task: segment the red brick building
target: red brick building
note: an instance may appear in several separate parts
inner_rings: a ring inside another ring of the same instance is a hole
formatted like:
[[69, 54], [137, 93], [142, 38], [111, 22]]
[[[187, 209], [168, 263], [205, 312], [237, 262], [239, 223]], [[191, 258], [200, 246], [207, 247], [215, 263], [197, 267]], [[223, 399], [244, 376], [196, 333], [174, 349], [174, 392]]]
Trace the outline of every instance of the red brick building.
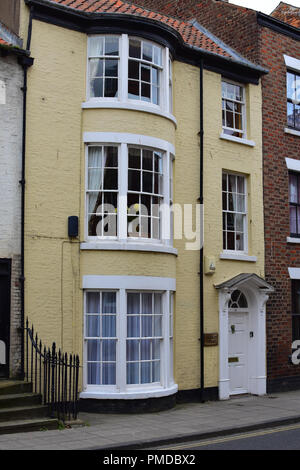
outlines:
[[267, 305], [267, 336], [268, 390], [273, 391], [300, 388], [300, 365], [292, 364], [292, 344], [294, 340], [300, 340], [300, 28], [300, 8], [281, 2], [270, 16], [220, 0], [137, 0], [135, 3], [181, 18], [192, 20], [196, 19], [201, 25], [245, 57], [269, 70], [269, 74], [262, 78], [263, 94], [263, 117], [264, 183], [266, 280], [276, 288]]

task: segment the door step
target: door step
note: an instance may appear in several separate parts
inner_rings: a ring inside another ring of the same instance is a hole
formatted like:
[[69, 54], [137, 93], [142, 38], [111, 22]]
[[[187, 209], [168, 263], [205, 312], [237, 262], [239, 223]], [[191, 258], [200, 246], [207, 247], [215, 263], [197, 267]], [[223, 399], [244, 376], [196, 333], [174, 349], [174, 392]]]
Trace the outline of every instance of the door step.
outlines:
[[0, 435], [5, 434], [19, 433], [23, 432], [42, 431], [58, 429], [58, 421], [55, 419], [46, 418], [44, 419], [37, 419], [19, 420], [8, 422], [0, 422]]

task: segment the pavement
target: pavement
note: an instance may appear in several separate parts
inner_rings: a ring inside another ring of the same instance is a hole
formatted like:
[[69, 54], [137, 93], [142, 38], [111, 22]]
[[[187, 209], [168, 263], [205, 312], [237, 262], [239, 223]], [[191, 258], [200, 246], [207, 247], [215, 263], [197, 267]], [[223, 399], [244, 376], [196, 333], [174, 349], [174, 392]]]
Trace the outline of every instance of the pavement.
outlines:
[[254, 396], [240, 396], [227, 401], [181, 404], [170, 410], [161, 412], [138, 414], [110, 414], [80, 413], [79, 417], [84, 425], [61, 430], [47, 430], [24, 433], [0, 435], [0, 450], [99, 450], [155, 448], [164, 444], [194, 440], [205, 439], [212, 437], [235, 434], [242, 432], [300, 422], [300, 390], [289, 392], [272, 394], [260, 397]]

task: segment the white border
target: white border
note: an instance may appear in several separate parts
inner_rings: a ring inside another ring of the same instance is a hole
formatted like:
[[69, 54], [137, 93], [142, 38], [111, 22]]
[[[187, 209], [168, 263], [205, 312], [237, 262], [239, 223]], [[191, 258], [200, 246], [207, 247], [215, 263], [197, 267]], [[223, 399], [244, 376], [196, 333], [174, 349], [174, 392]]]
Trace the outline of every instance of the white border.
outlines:
[[289, 272], [290, 279], [300, 279], [300, 268], [288, 268], [288, 272]]
[[83, 142], [87, 144], [90, 143], [109, 144], [107, 143], [120, 144], [130, 144], [150, 147], [172, 153], [175, 156], [175, 149], [174, 145], [169, 142], [162, 139], [137, 134], [125, 133], [103, 132], [83, 132]]
[[245, 139], [246, 138], [241, 138], [229, 135], [230, 134], [224, 134], [223, 131], [220, 135], [220, 139], [226, 140], [249, 146], [251, 147], [255, 147], [256, 145], [254, 141]]
[[85, 275], [82, 280], [82, 289], [111, 289], [115, 290], [124, 289], [128, 290], [132, 289], [137, 290], [164, 291], [176, 291], [176, 279], [174, 278], [139, 276], [119, 276]]
[[288, 169], [293, 171], [300, 172], [300, 160], [293, 159], [289, 158], [285, 158], [286, 164]]
[[293, 129], [289, 128], [285, 128], [284, 131], [285, 133], [293, 135], [298, 136], [300, 137], [300, 131]]
[[171, 114], [160, 110], [155, 107], [152, 108], [151, 105], [147, 106], [141, 104], [140, 106], [134, 103], [124, 103], [117, 101], [106, 102], [94, 101], [89, 101], [82, 103], [82, 109], [118, 109], [131, 110], [136, 111], [145, 112], [163, 117], [173, 122], [177, 128], [177, 121], [175, 117]]
[[227, 253], [225, 252], [220, 254], [220, 259], [227, 260], [247, 261], [250, 262], [257, 262], [257, 257], [255, 256], [251, 256], [241, 253], [242, 254], [236, 253]]
[[170, 246], [161, 244], [143, 243], [141, 242], [137, 243], [133, 243], [129, 240], [126, 242], [113, 241], [109, 242], [104, 241], [102, 239], [97, 242], [83, 242], [79, 245], [81, 250], [108, 250], [115, 251], [113, 250], [125, 251], [134, 251], [155, 252], [172, 254], [178, 256], [178, 250]]
[[284, 55], [284, 59], [285, 61], [286, 67], [293, 70], [297, 72], [300, 72], [300, 60], [290, 56], [286, 55]]

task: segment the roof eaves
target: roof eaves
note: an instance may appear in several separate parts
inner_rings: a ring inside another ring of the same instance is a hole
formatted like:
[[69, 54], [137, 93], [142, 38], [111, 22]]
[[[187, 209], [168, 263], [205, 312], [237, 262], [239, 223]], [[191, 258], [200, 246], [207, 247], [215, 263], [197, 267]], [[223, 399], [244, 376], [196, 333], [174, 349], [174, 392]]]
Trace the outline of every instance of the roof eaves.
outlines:
[[300, 28], [295, 27], [272, 16], [259, 12], [257, 12], [257, 19], [259, 24], [263, 26], [268, 27], [280, 33], [291, 36], [295, 39], [299, 40], [300, 38]]
[[23, 42], [21, 38], [20, 38], [6, 27], [3, 23], [0, 22], [0, 38], [1, 38], [6, 42], [13, 47], [18, 47], [22, 48], [23, 44]]

